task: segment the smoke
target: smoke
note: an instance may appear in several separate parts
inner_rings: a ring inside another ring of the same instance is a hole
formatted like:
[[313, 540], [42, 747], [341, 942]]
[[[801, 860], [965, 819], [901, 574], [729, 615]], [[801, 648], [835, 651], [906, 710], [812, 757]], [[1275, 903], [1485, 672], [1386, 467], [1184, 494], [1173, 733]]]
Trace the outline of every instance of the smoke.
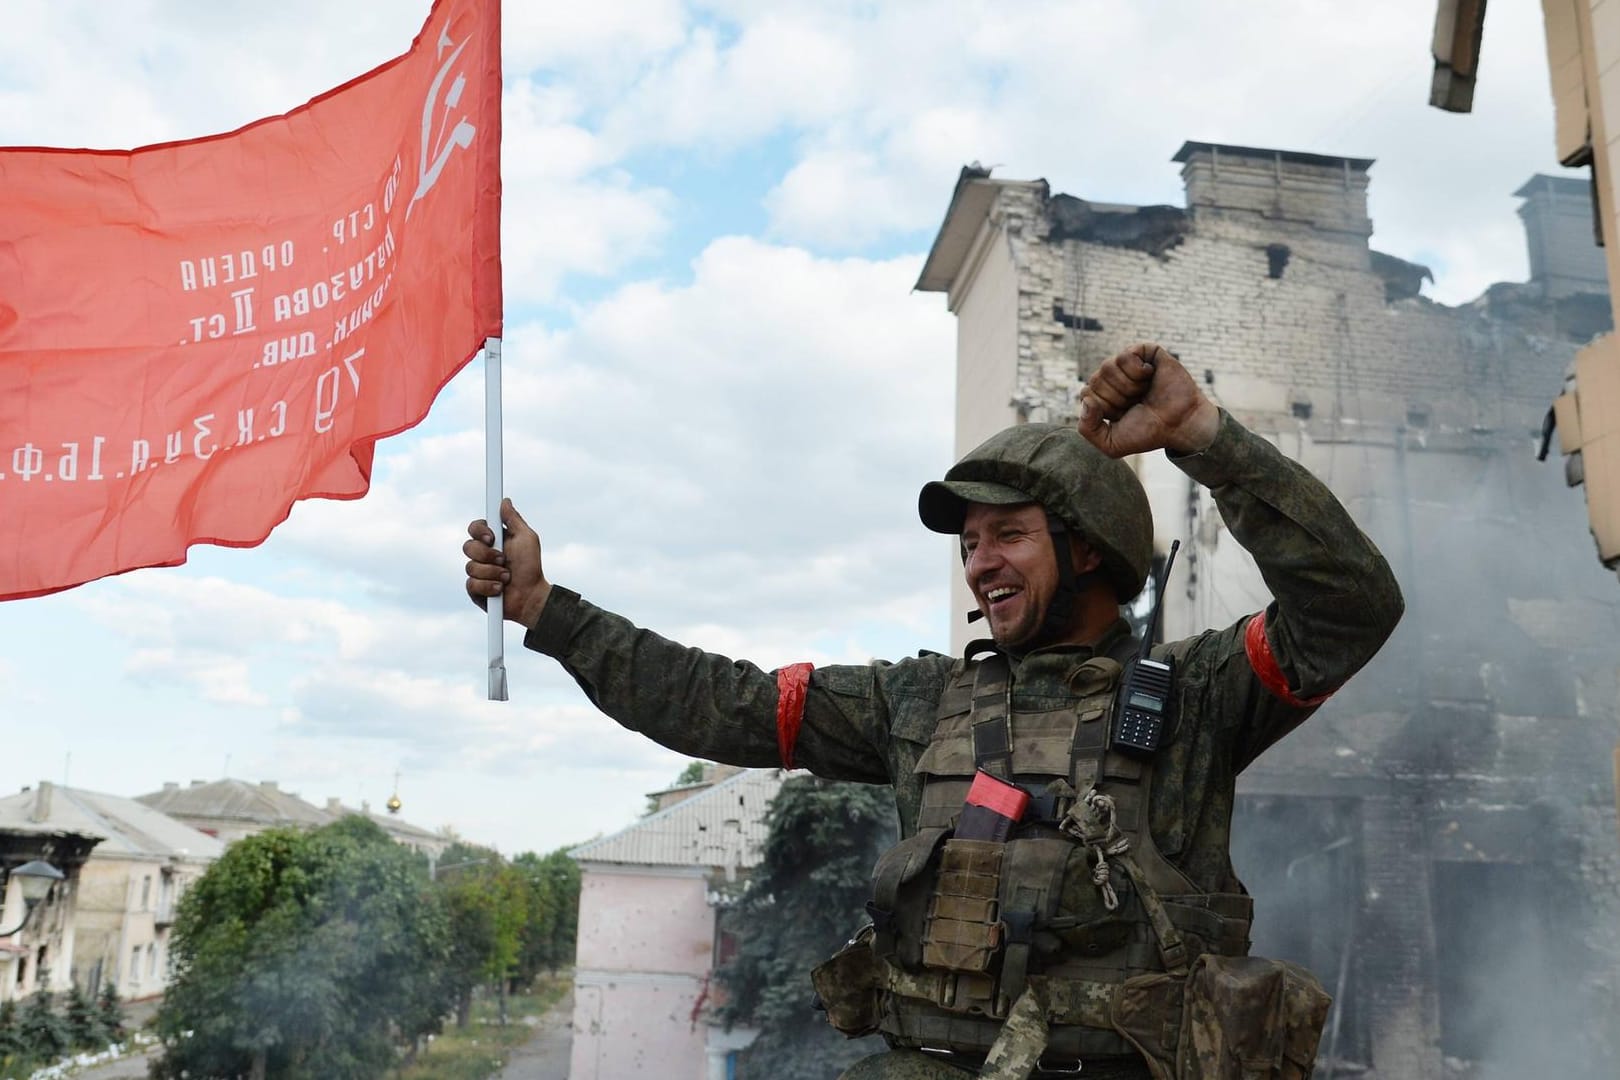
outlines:
[[1257, 899], [1255, 953], [1305, 962], [1338, 998], [1320, 1051], [1336, 1075], [1439, 1076], [1502, 1080], [1536, 1074], [1579, 1080], [1610, 1080], [1619, 1073], [1620, 912], [1610, 754], [1617, 741], [1614, 640], [1620, 628], [1620, 582], [1595, 559], [1581, 493], [1565, 489], [1558, 464], [1534, 462], [1529, 409], [1498, 398], [1492, 404], [1505, 414], [1495, 434], [1476, 431], [1446, 439], [1405, 437], [1404, 445], [1304, 445], [1301, 459], [1334, 487], [1391, 561], [1407, 597], [1407, 617], [1384, 651], [1309, 723], [1260, 760], [1247, 776], [1234, 823], [1233, 863]]

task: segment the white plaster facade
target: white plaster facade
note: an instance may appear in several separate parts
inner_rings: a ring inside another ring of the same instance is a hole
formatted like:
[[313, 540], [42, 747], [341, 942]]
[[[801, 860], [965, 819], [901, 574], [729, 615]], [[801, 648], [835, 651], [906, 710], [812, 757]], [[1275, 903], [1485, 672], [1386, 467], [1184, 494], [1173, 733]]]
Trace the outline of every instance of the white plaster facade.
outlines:
[[51, 967], [52, 989], [65, 989], [70, 980], [93, 992], [111, 981], [125, 1000], [159, 996], [168, 983], [169, 937], [177, 905], [184, 892], [225, 849], [219, 841], [134, 800], [42, 782], [33, 789], [0, 800], [0, 828], [24, 824], [102, 837], [78, 874], [70, 940], [57, 963]]
[[571, 1080], [615, 1080], [637, 1076], [678, 1080], [727, 1080], [729, 1056], [749, 1045], [756, 1032], [740, 1027], [728, 1032], [713, 1021], [711, 1011], [717, 992], [712, 973], [717, 961], [717, 884], [738, 879], [757, 863], [765, 837], [764, 814], [781, 783], [780, 770], [746, 770], [647, 817], [624, 830], [572, 851], [581, 868]]

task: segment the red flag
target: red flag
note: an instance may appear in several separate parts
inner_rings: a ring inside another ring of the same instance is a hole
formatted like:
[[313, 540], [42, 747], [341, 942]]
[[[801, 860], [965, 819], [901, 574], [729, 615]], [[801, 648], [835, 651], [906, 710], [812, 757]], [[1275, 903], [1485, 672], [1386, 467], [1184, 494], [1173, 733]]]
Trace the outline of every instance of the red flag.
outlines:
[[500, 50], [499, 0], [438, 0], [409, 52], [299, 108], [224, 135], [123, 151], [11, 148], [0, 150], [0, 599], [41, 595], [132, 568], [180, 564], [192, 543], [250, 546], [261, 543], [300, 497], [358, 498], [368, 489], [375, 440], [418, 424], [441, 388], [502, 325], [499, 237]]

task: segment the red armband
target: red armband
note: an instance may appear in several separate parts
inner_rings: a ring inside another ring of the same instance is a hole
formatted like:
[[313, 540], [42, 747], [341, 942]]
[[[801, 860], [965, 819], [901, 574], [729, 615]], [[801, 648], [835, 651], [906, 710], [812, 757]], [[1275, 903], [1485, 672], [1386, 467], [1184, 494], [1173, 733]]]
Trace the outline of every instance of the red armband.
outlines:
[[777, 708], [777, 728], [781, 761], [784, 769], [794, 769], [794, 752], [804, 714], [807, 689], [813, 665], [809, 663], [797, 663], [778, 669], [776, 673], [779, 696]]
[[1314, 707], [1327, 700], [1333, 691], [1314, 698], [1300, 699], [1293, 694], [1272, 650], [1269, 640], [1265, 632], [1265, 617], [1263, 612], [1252, 617], [1245, 630], [1245, 647], [1248, 660], [1254, 673], [1265, 688], [1288, 705], [1300, 708]]

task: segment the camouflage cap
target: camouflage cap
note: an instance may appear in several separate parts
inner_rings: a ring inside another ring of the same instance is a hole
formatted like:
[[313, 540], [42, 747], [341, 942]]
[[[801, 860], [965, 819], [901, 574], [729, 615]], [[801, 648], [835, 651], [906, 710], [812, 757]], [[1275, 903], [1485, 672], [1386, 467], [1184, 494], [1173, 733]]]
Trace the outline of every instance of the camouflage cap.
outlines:
[[947, 472], [943, 480], [928, 482], [919, 493], [918, 512], [925, 527], [937, 532], [959, 535], [969, 503], [1002, 505], [1036, 501], [1101, 554], [1102, 570], [1122, 604], [1139, 593], [1150, 570], [1152, 554], [1152, 518], [1146, 496], [1134, 471], [1125, 462], [1107, 457], [1069, 425], [1028, 423], [1005, 429], [968, 453]]

